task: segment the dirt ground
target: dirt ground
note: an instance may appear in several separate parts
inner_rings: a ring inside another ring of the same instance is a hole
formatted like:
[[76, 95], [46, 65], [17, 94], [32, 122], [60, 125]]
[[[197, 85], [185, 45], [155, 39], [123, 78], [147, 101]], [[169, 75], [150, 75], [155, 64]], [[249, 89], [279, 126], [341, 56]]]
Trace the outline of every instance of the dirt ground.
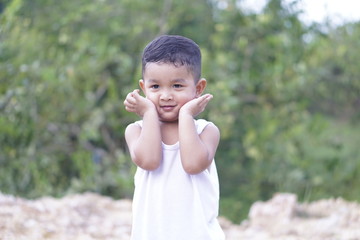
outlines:
[[[0, 240], [108, 240], [128, 240], [130, 236], [131, 224], [131, 200], [116, 200], [92, 193], [88, 193], [68, 196], [61, 199], [46, 197], [35, 200], [28, 200], [0, 193]], [[228, 240], [341, 240], [360, 240], [360, 204], [345, 201], [341, 199], [332, 199], [322, 200], [310, 203], [299, 203], [295, 195], [280, 192], [267, 202], [255, 202], [250, 210], [248, 219], [237, 225], [222, 217], [219, 218]]]

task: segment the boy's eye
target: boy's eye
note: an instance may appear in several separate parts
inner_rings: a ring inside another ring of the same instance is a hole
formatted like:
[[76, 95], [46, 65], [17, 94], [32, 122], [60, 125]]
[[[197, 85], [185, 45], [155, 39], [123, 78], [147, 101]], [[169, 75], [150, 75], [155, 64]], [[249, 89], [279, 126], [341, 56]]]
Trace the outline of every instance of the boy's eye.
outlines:
[[159, 85], [155, 84], [153, 85], [151, 85], [150, 88], [154, 89], [158, 89], [159, 87]]
[[183, 86], [180, 84], [174, 84], [174, 88], [181, 88]]

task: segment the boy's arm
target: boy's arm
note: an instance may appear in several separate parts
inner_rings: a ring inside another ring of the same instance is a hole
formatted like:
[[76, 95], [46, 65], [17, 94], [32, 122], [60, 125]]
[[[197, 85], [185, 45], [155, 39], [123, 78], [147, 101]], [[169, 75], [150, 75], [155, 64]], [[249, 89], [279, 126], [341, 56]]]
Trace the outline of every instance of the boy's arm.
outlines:
[[184, 170], [189, 174], [196, 174], [201, 172], [208, 168], [214, 157], [219, 143], [220, 135], [219, 129], [213, 124], [209, 124], [200, 135], [197, 134], [194, 117], [203, 111], [210, 100], [211, 100], [212, 96], [207, 94], [195, 99], [184, 105], [180, 112], [179, 119], [179, 138], [181, 159]]
[[124, 103], [127, 111], [135, 113], [143, 117], [143, 123], [141, 127], [133, 123], [128, 126], [125, 131], [125, 137], [130, 153], [133, 162], [138, 166], [146, 170], [155, 170], [160, 164], [162, 157], [161, 139], [160, 126], [157, 113], [155, 108], [151, 101], [139, 95], [137, 90], [133, 91], [135, 92], [129, 93]]

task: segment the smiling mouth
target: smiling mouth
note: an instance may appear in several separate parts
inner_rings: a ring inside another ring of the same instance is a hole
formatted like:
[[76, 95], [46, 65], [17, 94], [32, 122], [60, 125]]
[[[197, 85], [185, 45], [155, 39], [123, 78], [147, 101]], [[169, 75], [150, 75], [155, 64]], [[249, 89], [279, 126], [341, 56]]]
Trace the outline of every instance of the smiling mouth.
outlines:
[[171, 105], [170, 105], [167, 105], [159, 107], [165, 111], [170, 111], [176, 107]]

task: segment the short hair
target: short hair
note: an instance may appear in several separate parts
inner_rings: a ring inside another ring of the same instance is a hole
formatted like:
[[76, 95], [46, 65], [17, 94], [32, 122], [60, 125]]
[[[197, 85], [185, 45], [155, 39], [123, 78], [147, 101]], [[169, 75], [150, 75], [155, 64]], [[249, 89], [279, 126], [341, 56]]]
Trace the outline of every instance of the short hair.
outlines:
[[163, 35], [156, 38], [148, 44], [145, 48], [143, 52], [142, 59], [142, 74], [144, 75], [145, 70], [148, 63], [161, 63], [174, 64], [176, 67], [181, 66], [186, 66], [187, 68], [193, 76], [196, 82], [200, 79], [201, 75], [201, 54], [199, 46], [192, 40], [188, 38], [182, 36], [174, 35]]

